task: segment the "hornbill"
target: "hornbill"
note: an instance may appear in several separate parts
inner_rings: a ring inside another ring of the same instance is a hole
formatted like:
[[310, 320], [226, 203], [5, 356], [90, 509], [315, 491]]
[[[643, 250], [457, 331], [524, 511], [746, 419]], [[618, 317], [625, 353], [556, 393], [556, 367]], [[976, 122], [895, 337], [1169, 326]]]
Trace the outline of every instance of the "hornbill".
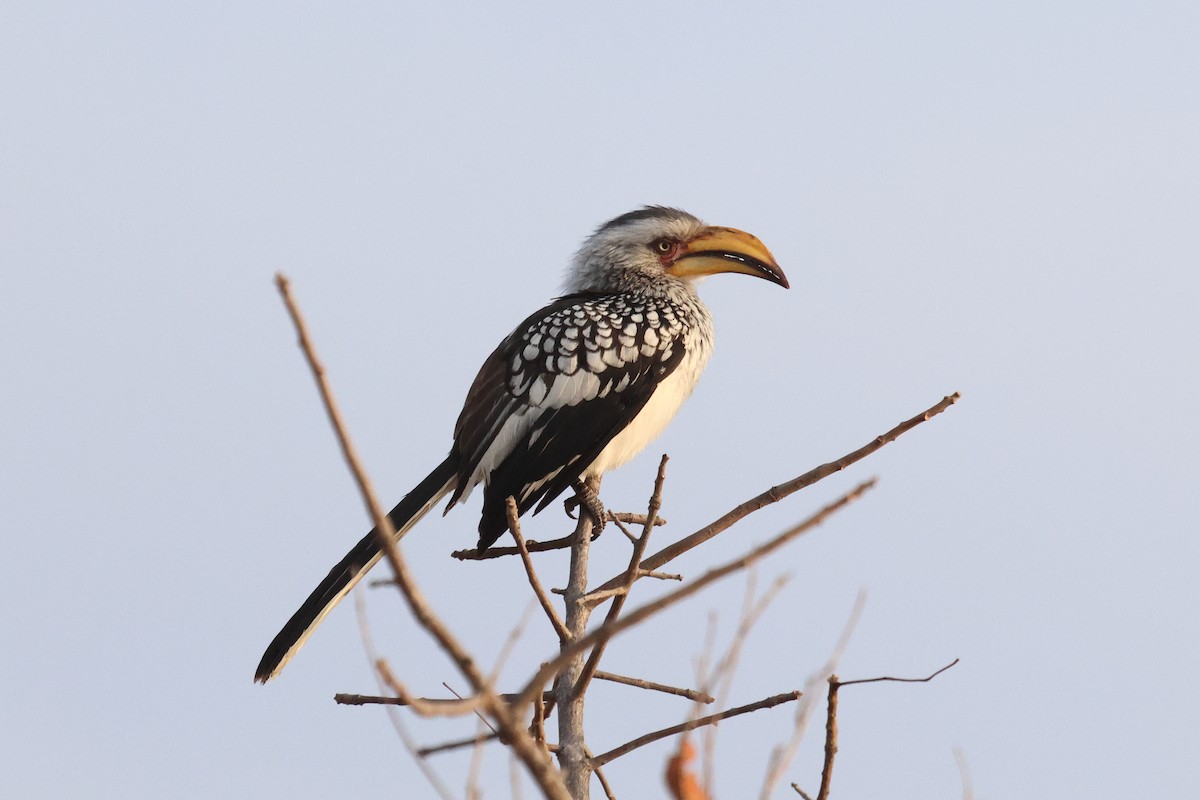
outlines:
[[[673, 208], [650, 206], [624, 214], [602, 225], [582, 244], [568, 271], [565, 294], [526, 318], [487, 358], [471, 386], [456, 425], [450, 454], [389, 512], [390, 520], [401, 537], [448, 494], [447, 510], [466, 499], [475, 486], [484, 484], [478, 548], [487, 549], [506, 531], [505, 499], [514, 496], [520, 513], [541, 510], [569, 487], [575, 487], [581, 504], [602, 524], [602, 508], [583, 483], [627, 462], [660, 433], [692, 391], [712, 351], [714, 335], [711, 317], [692, 285], [699, 277], [724, 271], [755, 276], [787, 288], [789, 283], [769, 251], [756, 237], [737, 229], [708, 226], [692, 215]], [[382, 556], [373, 529], [329, 573], [271, 642], [256, 669], [255, 680], [264, 683], [278, 674], [320, 622]]]

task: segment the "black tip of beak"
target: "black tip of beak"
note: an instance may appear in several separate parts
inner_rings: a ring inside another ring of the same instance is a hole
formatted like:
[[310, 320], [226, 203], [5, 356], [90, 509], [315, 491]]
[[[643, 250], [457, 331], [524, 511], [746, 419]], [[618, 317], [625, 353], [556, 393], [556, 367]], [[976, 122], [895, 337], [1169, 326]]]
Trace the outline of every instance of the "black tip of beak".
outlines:
[[717, 257], [737, 262], [752, 269], [756, 276], [790, 290], [790, 285], [786, 276], [779, 267], [741, 253], [713, 250], [696, 253], [697, 256], [704, 256]]
[[757, 266], [763, 273], [764, 279], [768, 280], [780, 286], [785, 289], [790, 289], [790, 285], [786, 276], [779, 267], [761, 263]]

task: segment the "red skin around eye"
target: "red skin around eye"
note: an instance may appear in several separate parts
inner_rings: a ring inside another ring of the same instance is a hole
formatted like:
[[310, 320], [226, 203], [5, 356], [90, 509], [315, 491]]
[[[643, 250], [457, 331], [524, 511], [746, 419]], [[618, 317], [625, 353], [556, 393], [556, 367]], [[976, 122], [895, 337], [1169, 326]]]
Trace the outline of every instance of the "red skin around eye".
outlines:
[[670, 252], [659, 254], [660, 262], [664, 267], [671, 265], [678, 257], [682, 248], [679, 242], [673, 242]]

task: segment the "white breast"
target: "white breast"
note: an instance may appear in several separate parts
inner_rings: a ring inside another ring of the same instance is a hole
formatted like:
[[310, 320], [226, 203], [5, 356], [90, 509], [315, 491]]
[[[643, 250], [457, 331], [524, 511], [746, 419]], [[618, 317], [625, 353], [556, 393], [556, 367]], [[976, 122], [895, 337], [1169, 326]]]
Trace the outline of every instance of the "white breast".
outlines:
[[628, 462], [659, 436], [695, 388], [711, 354], [711, 328], [706, 336], [699, 331], [693, 331], [686, 341], [686, 354], [683, 361], [670, 376], [661, 383], [642, 410], [627, 427], [614, 437], [585, 472], [585, 477], [597, 477]]

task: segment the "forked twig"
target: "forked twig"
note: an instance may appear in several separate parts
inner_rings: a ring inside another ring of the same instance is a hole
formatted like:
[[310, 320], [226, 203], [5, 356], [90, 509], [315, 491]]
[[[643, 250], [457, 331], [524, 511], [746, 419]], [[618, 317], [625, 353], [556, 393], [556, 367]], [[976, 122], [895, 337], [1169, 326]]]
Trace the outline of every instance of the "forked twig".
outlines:
[[846, 686], [880, 682], [926, 683], [957, 664], [960, 661], [957, 658], [924, 678], [899, 678], [888, 676], [847, 681], [840, 681], [836, 675], [829, 675], [828, 682], [826, 732], [824, 751], [824, 758], [819, 791], [816, 800], [828, 800], [835, 757], [838, 750], [838, 736], [837, 717], [839, 689]]
[[[644, 527], [633, 548], [623, 585], [624, 593], [614, 598], [602, 625], [610, 625], [616, 621], [620, 614], [628, 597], [628, 593], [638, 576], [638, 565], [644, 553], [654, 526], [654, 522], [661, 507], [663, 486], [665, 479], [665, 471], [669, 458], [665, 453], [661, 458], [648, 508]], [[606, 648], [607, 640], [600, 640], [593, 648], [575, 685], [574, 692], [576, 696], [583, 694], [596, 670]]]
[[569, 660], [602, 640], [606, 640], [692, 595], [714, 582], [747, 567], [785, 544], [824, 522], [827, 518], [857, 499], [875, 485], [873, 479], [863, 483], [803, 521], [739, 558], [711, 570], [695, 580], [636, 609], [608, 625], [602, 625], [562, 650], [557, 656], [543, 664], [521, 693], [528, 703], [536, 691]]

